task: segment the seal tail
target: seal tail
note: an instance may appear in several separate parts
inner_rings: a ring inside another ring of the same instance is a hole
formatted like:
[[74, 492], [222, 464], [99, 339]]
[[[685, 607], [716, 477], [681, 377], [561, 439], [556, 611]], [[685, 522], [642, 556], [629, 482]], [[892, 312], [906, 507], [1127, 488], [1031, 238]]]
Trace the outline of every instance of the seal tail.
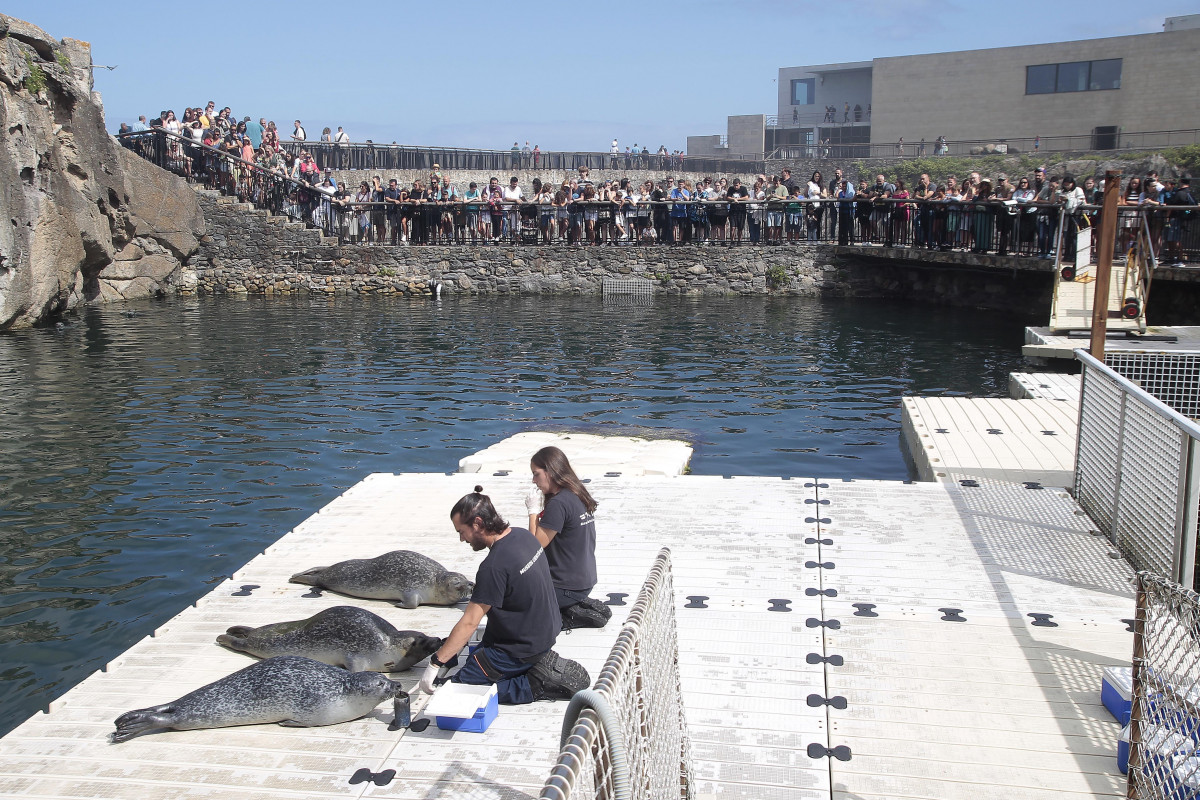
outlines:
[[297, 584], [320, 586], [319, 575], [328, 567], [316, 567], [294, 575], [288, 581]]
[[116, 730], [109, 735], [110, 743], [120, 743], [151, 730], [171, 727], [167, 721], [166, 716], [174, 713], [174, 708], [169, 704], [126, 712], [115, 720]]

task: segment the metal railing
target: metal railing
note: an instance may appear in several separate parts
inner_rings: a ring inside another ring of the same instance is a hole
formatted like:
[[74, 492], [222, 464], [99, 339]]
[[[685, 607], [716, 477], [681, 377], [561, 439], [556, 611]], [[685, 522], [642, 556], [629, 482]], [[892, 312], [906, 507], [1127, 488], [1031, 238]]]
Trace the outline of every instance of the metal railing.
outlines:
[[[810, 143], [777, 145], [767, 156], [767, 160], [804, 160], [860, 158], [906, 158], [952, 156], [1002, 155], [1017, 153], [1032, 154], [1078, 152], [1146, 151], [1200, 144], [1200, 129], [1079, 134], [1061, 136], [992, 138], [945, 141], [939, 148], [936, 140], [876, 143]], [[812, 121], [796, 124], [780, 124], [778, 128], [813, 127], [830, 132], [842, 127], [851, 128], [857, 123], [843, 123], [834, 123]]]
[[1194, 798], [1200, 795], [1200, 599], [1195, 592], [1157, 575], [1142, 572], [1137, 575], [1138, 586], [1134, 633], [1132, 706], [1128, 734], [1130, 744], [1127, 797], [1139, 800], [1160, 800], [1164, 798]]
[[280, 171], [271, 170], [223, 151], [166, 131], [151, 130], [124, 134], [117, 137], [122, 145], [151, 162], [180, 176], [259, 208], [321, 230], [326, 236], [338, 236], [342, 226], [345, 207], [339, 205], [332, 193], [305, 180], [292, 178]]
[[631, 611], [592, 689], [578, 693], [569, 705], [564, 720], [560, 755], [540, 795], [541, 800], [662, 800], [694, 797], [690, 750], [681, 691], [673, 588], [669, 548], [661, 549]]
[[1198, 518], [1200, 514], [1200, 426], [1081, 349], [1074, 353], [1083, 366], [1075, 466], [1075, 496], [1081, 507], [1137, 570], [1149, 571], [1191, 588], [1194, 584]]
[[[250, 204], [313, 227], [341, 243], [441, 245], [542, 244], [637, 246], [672, 244], [748, 245], [788, 245], [829, 243], [937, 250], [961, 250], [984, 254], [1048, 257], [1054, 251], [1062, 205], [889, 199], [675, 200], [640, 200], [636, 203], [572, 200], [565, 204], [426, 198], [417, 201], [404, 196], [393, 202], [360, 202], [175, 134], [155, 130], [121, 135], [122, 144], [165, 169]], [[1174, 259], [1200, 260], [1200, 207], [1122, 207], [1121, 232], [1144, 227], [1156, 251], [1163, 243]], [[1071, 217], [1067, 232], [1098, 220], [1099, 208], [1087, 206]], [[1117, 238], [1117, 256], [1125, 255], [1132, 238], [1123, 236]]]
[[572, 171], [584, 166], [593, 171], [681, 171], [741, 175], [758, 173], [765, 170], [761, 154], [756, 158], [729, 155], [725, 157], [660, 155], [656, 153], [612, 153], [573, 151], [544, 151], [536, 152], [423, 147], [366, 143], [293, 142], [281, 142], [283, 148], [296, 156], [302, 151], [311, 153], [321, 170], [431, 170], [436, 163], [443, 170], [499, 171], [527, 170]]

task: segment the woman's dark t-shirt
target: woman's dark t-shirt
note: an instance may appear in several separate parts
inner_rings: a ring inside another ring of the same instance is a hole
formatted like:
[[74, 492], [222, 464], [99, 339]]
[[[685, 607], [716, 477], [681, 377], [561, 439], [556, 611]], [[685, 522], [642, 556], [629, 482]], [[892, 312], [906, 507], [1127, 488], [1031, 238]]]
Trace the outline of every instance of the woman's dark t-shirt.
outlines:
[[554, 587], [588, 594], [598, 581], [595, 556], [596, 537], [593, 513], [587, 511], [581, 500], [569, 489], [562, 489], [547, 501], [538, 526], [557, 533], [545, 550]]

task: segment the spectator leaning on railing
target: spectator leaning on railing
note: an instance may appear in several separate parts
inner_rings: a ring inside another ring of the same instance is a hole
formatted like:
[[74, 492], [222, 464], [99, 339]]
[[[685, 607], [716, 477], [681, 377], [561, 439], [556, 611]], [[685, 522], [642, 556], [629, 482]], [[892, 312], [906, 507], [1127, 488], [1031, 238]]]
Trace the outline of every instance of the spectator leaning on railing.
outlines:
[[[1094, 223], [1095, 211], [1081, 210], [1101, 200], [1102, 182], [1090, 177], [1079, 187], [1070, 176], [1047, 176], [1044, 166], [1012, 183], [1003, 173], [993, 181], [973, 173], [959, 186], [952, 175], [939, 184], [923, 173], [910, 191], [881, 173], [858, 188], [837, 169], [827, 185], [818, 171], [806, 181], [794, 179], [787, 168], [778, 176], [759, 176], [752, 188], [724, 178], [647, 182], [640, 186], [626, 178], [593, 183], [586, 166], [557, 190], [536, 180], [529, 194], [515, 175], [503, 188], [494, 177], [485, 188], [458, 189], [436, 164], [426, 189], [422, 180], [405, 189], [398, 181], [377, 176], [354, 192], [320, 170], [312, 153], [301, 145], [292, 153], [281, 150], [275, 122], [236, 120], [228, 106], [217, 112], [211, 100], [206, 108], [186, 108], [182, 120], [166, 109], [140, 130], [126, 129], [127, 143], [155, 128], [170, 133], [161, 148], [166, 167], [224, 192], [287, 213], [348, 240], [381, 244], [556, 242], [585, 245], [638, 243], [752, 244], [817, 241], [967, 250], [1051, 257], [1061, 223], [1064, 252], [1072, 253], [1079, 226]], [[1194, 201], [1189, 180], [1161, 181], [1154, 175], [1129, 179], [1121, 205], [1142, 208], [1153, 248], [1174, 264], [1188, 253]], [[1126, 251], [1142, 226], [1141, 216], [1122, 214], [1119, 250]], [[539, 147], [529, 151], [515, 150], [517, 164], [538, 164]], [[658, 148], [663, 165], [681, 166], [683, 154]], [[349, 136], [339, 127], [336, 136], [326, 133], [333, 146], [348, 143]], [[298, 119], [292, 136], [299, 145], [306, 135]], [[637, 152], [627, 147], [630, 165]]]

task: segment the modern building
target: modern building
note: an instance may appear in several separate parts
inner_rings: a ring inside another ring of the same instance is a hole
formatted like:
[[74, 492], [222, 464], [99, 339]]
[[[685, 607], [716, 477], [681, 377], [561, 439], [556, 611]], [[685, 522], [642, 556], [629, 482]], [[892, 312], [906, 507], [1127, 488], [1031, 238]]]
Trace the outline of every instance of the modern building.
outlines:
[[[1030, 149], [1036, 136], [1040, 142], [1068, 136], [1081, 149], [1114, 149], [1130, 145], [1130, 133], [1200, 129], [1200, 15], [1167, 18], [1160, 33], [1054, 43], [873, 59], [869, 61], [780, 68], [778, 75], [778, 107], [776, 115], [730, 117], [727, 136], [688, 137], [688, 155], [769, 155], [779, 147], [832, 145], [843, 154], [881, 154], [903, 143], [910, 155], [923, 139], [930, 154], [938, 136], [957, 143], [994, 143], [1004, 149], [1009, 142]], [[762, 119], [761, 136], [755, 125]]]

